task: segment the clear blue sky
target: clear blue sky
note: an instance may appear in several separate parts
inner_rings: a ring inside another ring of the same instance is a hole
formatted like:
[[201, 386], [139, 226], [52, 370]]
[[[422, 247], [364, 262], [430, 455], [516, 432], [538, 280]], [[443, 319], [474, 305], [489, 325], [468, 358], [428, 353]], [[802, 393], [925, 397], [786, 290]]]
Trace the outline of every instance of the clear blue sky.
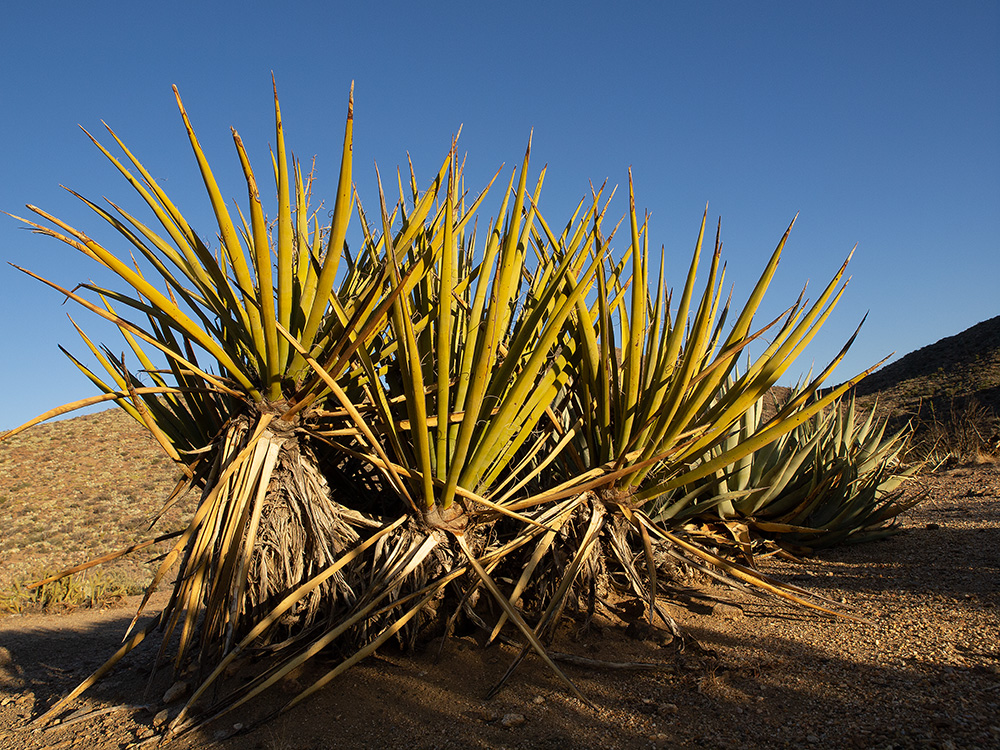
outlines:
[[[0, 62], [0, 209], [19, 214], [30, 201], [90, 231], [100, 225], [59, 184], [95, 199], [131, 200], [130, 189], [76, 126], [99, 133], [103, 118], [120, 134], [207, 237], [214, 237], [210, 213], [169, 87], [176, 83], [227, 195], [245, 201], [228, 127], [238, 128], [259, 170], [265, 172], [272, 135], [270, 75], [277, 78], [290, 147], [306, 162], [317, 155], [317, 194], [332, 203], [347, 94], [356, 81], [356, 178], [365, 204], [375, 206], [373, 163], [389, 174], [409, 150], [423, 182], [444, 158], [452, 135], [461, 124], [471, 185], [478, 185], [502, 163], [517, 164], [533, 127], [533, 169], [550, 166], [541, 205], [550, 223], [562, 224], [591, 181], [627, 185], [627, 167], [633, 167], [638, 207], [651, 211], [651, 241], [668, 249], [668, 277], [679, 287], [706, 201], [713, 221], [721, 215], [729, 277], [742, 301], [793, 214], [800, 216], [770, 295], [770, 311], [791, 304], [805, 280], [820, 288], [857, 242], [850, 287], [839, 308], [793, 374], [831, 358], [865, 313], [870, 317], [837, 378], [844, 379], [891, 352], [901, 355], [1000, 313], [1000, 5], [996, 2], [632, 2], [500, 2], [81, 3], [56, 1], [5, 7]], [[95, 392], [56, 348], [59, 343], [81, 356], [85, 351], [65, 313], [120, 352], [122, 341], [79, 308], [6, 264], [16, 262], [70, 287], [95, 275], [95, 266], [70, 248], [20, 230], [16, 221], [0, 216], [1, 430], [57, 405]]]

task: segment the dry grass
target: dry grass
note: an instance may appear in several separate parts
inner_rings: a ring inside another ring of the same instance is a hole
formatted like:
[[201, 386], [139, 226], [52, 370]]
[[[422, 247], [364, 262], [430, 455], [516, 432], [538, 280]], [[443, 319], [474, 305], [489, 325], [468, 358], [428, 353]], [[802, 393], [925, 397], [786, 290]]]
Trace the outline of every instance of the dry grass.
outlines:
[[114, 570], [109, 572], [97, 571], [79, 575], [71, 575], [30, 588], [27, 584], [16, 581], [6, 589], [0, 590], [0, 614], [22, 614], [39, 610], [47, 612], [68, 611], [81, 607], [101, 607], [115, 604], [128, 596], [142, 593], [146, 583], [122, 570]]
[[[121, 411], [113, 410], [38, 426], [0, 444], [0, 574], [0, 610], [53, 601], [54, 590], [30, 594], [22, 587], [28, 582], [147, 537], [148, 525], [174, 487], [179, 473], [148, 433]], [[78, 576], [65, 592], [67, 603], [86, 604], [86, 590], [132, 591], [149, 580], [150, 559], [166, 550], [158, 545], [147, 549], [132, 559], [118, 560], [95, 575]], [[182, 521], [188, 506], [170, 510], [156, 530], [175, 529]]]
[[907, 454], [908, 459], [925, 461], [933, 465], [950, 464], [981, 464], [994, 462], [1000, 452], [1000, 421], [993, 410], [983, 405], [973, 397], [960, 400], [953, 399], [941, 413], [934, 406], [915, 415], [915, 433]]

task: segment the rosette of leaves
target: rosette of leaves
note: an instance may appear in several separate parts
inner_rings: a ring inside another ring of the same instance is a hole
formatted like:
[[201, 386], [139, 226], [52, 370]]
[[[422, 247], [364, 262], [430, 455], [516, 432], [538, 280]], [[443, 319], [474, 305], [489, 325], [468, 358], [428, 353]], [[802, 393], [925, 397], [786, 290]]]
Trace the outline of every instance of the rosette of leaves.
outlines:
[[[370, 613], [396, 594], [400, 580], [411, 577], [431, 550], [404, 527], [405, 508], [386, 519], [355, 507], [339, 481], [346, 476], [391, 487], [402, 479], [383, 467], [361, 466], [347, 455], [322, 468], [317, 453], [330, 435], [343, 436], [374, 455], [385, 455], [381, 437], [371, 434], [350, 399], [362, 389], [351, 367], [384, 331], [393, 301], [403, 290], [392, 275], [395, 264], [363, 252], [353, 259], [344, 243], [354, 203], [352, 176], [353, 98], [349, 101], [338, 187], [330, 225], [322, 228], [310, 204], [311, 184], [286, 153], [281, 111], [275, 95], [276, 148], [272, 156], [277, 202], [275, 216], [265, 216], [256, 175], [238, 133], [232, 135], [248, 188], [246, 211], [228, 209], [178, 94], [177, 102], [217, 223], [218, 247], [212, 250], [142, 164], [110, 128], [123, 159], [91, 138], [139, 195], [153, 222], [112, 203], [107, 209], [78, 196], [120, 235], [133, 255], [112, 250], [39, 208], [28, 207], [44, 221], [26, 221], [36, 232], [61, 240], [116, 274], [127, 291], [87, 284], [72, 290], [41, 280], [118, 327], [128, 344], [128, 357], [95, 345], [81, 328], [77, 329], [104, 372], [74, 362], [104, 394], [44, 414], [27, 425], [83, 405], [110, 399], [143, 424], [185, 471], [186, 479], [168, 503], [187, 490], [201, 496], [188, 527], [162, 537], [175, 539], [148, 588], [130, 632], [152, 593], [175, 566], [180, 566], [169, 606], [142, 631], [128, 636], [125, 645], [105, 666], [41, 718], [51, 717], [158, 626], [164, 630], [164, 647], [179, 633], [173, 663], [176, 672], [192, 661], [211, 667], [248, 648], [276, 640], [315, 645], [319, 621], [365, 641], [389, 626]], [[449, 161], [412, 207], [408, 224], [390, 240], [396, 253], [407, 254], [435, 204]]]
[[[801, 298], [778, 319], [754, 329], [754, 319], [776, 269], [791, 228], [782, 237], [748, 299], [727, 331], [731, 303], [723, 294], [725, 268], [721, 263], [721, 240], [718, 232], [704, 285], [698, 285], [707, 214], [703, 219], [677, 308], [664, 280], [664, 253], [660, 254], [660, 274], [654, 291], [649, 283], [648, 219], [639, 221], [630, 182], [627, 247], [620, 259], [602, 262], [597, 296], [579, 300], [555, 359], [564, 365], [568, 379], [554, 407], [560, 450], [552, 465], [561, 483], [536, 495], [535, 503], [594, 489], [610, 513], [602, 515], [586, 570], [601, 571], [597, 558], [613, 561], [628, 589], [647, 600], [651, 620], [655, 614], [676, 631], [676, 626], [655, 603], [657, 584], [656, 560], [664, 554], [725, 571], [729, 576], [802, 604], [800, 593], [679, 536], [670, 515], [648, 513], [659, 500], [750, 455], [813, 418], [861, 378], [863, 374], [738, 440], [732, 440], [734, 426], [781, 377], [833, 310], [844, 291], [842, 282], [846, 261], [812, 304]], [[734, 372], [739, 356], [767, 330], [770, 342], [742, 375]], [[594, 247], [604, 250], [612, 241], [602, 233], [602, 213], [591, 217]], [[844, 356], [854, 337], [809, 386], [817, 389]], [[558, 239], [542, 221], [538, 232], [551, 243]], [[569, 275], [564, 283], [572, 290], [577, 280]], [[593, 583], [584, 578], [579, 585], [583, 591]]]
[[[910, 434], [907, 427], [887, 436], [885, 420], [877, 420], [874, 409], [866, 415], [858, 414], [854, 396], [837, 400], [787, 434], [678, 491], [678, 497], [660, 499], [650, 511], [657, 519], [669, 523], [733, 521], [795, 553], [807, 553], [837, 544], [868, 541], [889, 535], [897, 529], [896, 516], [916, 501], [904, 501], [898, 487], [920, 467], [903, 468], [898, 461]], [[776, 409], [770, 419], [765, 419], [765, 395], [742, 417], [724, 443], [705, 453], [702, 460], [710, 463], [729, 448], [746, 442], [774, 421], [780, 421], [817, 399], [808, 388], [797, 388], [783, 407]]]

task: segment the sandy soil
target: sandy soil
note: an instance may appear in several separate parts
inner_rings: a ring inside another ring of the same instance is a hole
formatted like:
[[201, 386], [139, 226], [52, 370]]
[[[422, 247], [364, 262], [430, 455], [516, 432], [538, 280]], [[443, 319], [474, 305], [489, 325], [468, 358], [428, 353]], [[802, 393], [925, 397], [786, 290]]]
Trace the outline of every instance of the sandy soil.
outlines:
[[[273, 689], [265, 702], [232, 713], [199, 732], [176, 738], [170, 747], [262, 748], [278, 750], [333, 748], [639, 748], [662, 747], [753, 748], [1000, 748], [1000, 466], [984, 465], [919, 478], [910, 491], [928, 490], [928, 499], [905, 515], [906, 532], [881, 542], [833, 550], [804, 565], [768, 560], [765, 570], [852, 606], [868, 624], [829, 620], [716, 587], [711, 593], [729, 598], [734, 604], [667, 605], [703, 648], [683, 647], [658, 630], [605, 619], [580, 637], [569, 622], [553, 649], [603, 662], [643, 662], [652, 669], [563, 666], [593, 706], [575, 700], [536, 658], [526, 660], [496, 699], [483, 697], [512, 661], [516, 650], [507, 644], [483, 650], [469, 637], [434, 643], [417, 655], [383, 651], [293, 710], [255, 727], [311, 680], [304, 673]], [[158, 676], [144, 696], [155, 649], [142, 650], [85, 696], [55, 726], [40, 731], [28, 723], [100, 664], [116, 647], [133, 611], [126, 608], [0, 618], [0, 749], [155, 747], [168, 677]]]

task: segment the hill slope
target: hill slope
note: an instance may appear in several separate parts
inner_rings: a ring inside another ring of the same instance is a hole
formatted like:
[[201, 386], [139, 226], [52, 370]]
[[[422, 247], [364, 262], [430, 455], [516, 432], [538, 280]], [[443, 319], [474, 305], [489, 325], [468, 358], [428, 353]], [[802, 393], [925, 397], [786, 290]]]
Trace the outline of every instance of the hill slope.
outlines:
[[855, 389], [861, 404], [868, 405], [877, 400], [880, 412], [891, 415], [894, 422], [899, 423], [911, 418], [925, 427], [934, 424], [968, 421], [981, 433], [984, 442], [994, 445], [999, 437], [997, 418], [1000, 413], [1000, 315], [910, 353], [866, 378]]
[[[0, 444], [0, 592], [14, 581], [32, 578], [78, 563], [153, 535], [147, 531], [148, 523], [159, 510], [175, 485], [180, 472], [145, 430], [117, 407], [101, 412], [36, 426]], [[147, 560], [167, 549], [161, 544], [147, 554], [133, 557], [110, 566], [127, 577], [145, 582], [152, 568]], [[177, 528], [185, 514], [180, 508], [174, 508], [155, 531], [160, 532]]]
[[1000, 393], [1000, 315], [977, 324], [958, 334], [943, 339], [910, 353], [866, 378], [857, 388], [858, 395], [894, 392], [921, 391], [928, 395], [974, 395], [982, 401], [995, 400]]

